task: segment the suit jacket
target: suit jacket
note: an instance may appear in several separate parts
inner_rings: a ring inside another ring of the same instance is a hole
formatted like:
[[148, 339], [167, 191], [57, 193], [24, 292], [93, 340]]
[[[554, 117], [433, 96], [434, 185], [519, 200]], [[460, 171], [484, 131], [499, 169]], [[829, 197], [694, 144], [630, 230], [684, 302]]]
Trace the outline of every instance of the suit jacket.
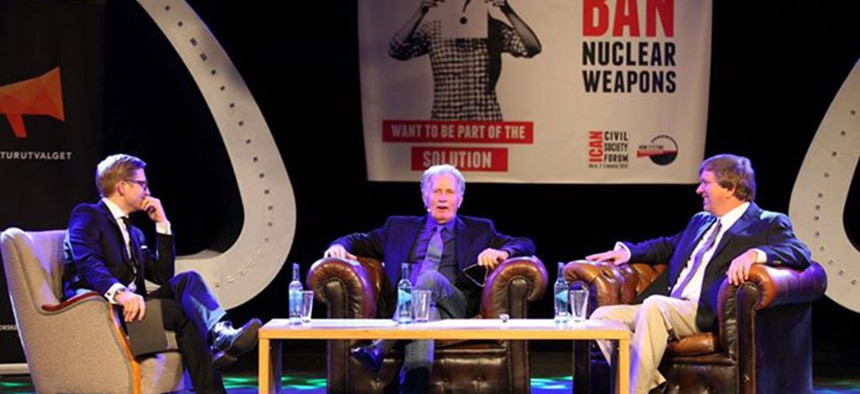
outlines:
[[[383, 226], [368, 233], [357, 233], [339, 238], [331, 244], [342, 244], [351, 254], [382, 260], [385, 264], [385, 268], [391, 290], [400, 278], [400, 263], [408, 261], [416, 245], [419, 234], [428, 219], [426, 216], [393, 216], [388, 218]], [[470, 315], [476, 313], [480, 300], [480, 289], [464, 278], [462, 273], [463, 269], [477, 262], [478, 255], [488, 247], [507, 251], [511, 257], [530, 255], [534, 254], [535, 248], [534, 243], [529, 239], [508, 236], [497, 232], [492, 221], [487, 219], [457, 215], [455, 225], [455, 238], [456, 260], [461, 270], [455, 285], [466, 294], [469, 303], [467, 310]], [[383, 299], [379, 309], [386, 317], [391, 305], [390, 300]], [[382, 298], [390, 297], [391, 291], [386, 291]]]
[[[70, 216], [69, 225], [64, 244], [64, 253], [65, 263], [63, 275], [65, 298], [71, 297], [80, 289], [90, 289], [104, 295], [114, 283], [128, 285], [134, 276], [133, 264], [126, 251], [125, 243], [119, 225], [103, 201], [94, 204], [80, 204], [74, 208]], [[173, 237], [169, 235], [157, 234], [157, 253], [153, 253], [146, 245], [143, 234], [140, 229], [133, 226], [129, 230], [133, 254], [139, 265], [138, 272], [145, 273], [138, 276], [135, 282], [138, 294], [146, 295], [144, 277], [157, 284], [162, 285], [174, 275], [174, 261], [175, 257]]]
[[[794, 235], [789, 218], [784, 214], [766, 211], [751, 203], [747, 210], [733, 226], [725, 232], [706, 267], [697, 312], [696, 322], [699, 329], [704, 332], [714, 332], [717, 328], [717, 320], [715, 314], [719, 289], [733, 258], [752, 248], [758, 248], [767, 255], [766, 264], [774, 266], [787, 266], [801, 270], [810, 264], [810, 253], [806, 246]], [[668, 269], [649, 286], [638, 298], [636, 302], [641, 302], [649, 296], [657, 294], [668, 296], [676, 282], [682, 269], [689, 259], [696, 246], [706, 231], [718, 218], [706, 212], [700, 212], [692, 217], [683, 231], [671, 237], [663, 237], [635, 244], [625, 243], [631, 251], [631, 262], [660, 263], [670, 262]]]

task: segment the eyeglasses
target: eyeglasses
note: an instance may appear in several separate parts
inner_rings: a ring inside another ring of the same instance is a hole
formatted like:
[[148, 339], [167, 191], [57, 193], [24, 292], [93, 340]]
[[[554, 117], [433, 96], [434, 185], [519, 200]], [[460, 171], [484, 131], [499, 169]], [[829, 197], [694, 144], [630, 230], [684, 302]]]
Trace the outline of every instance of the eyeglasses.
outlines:
[[487, 267], [481, 265], [476, 263], [467, 267], [463, 269], [463, 275], [474, 284], [479, 287], [483, 288], [485, 284], [490, 271]]
[[126, 182], [133, 183], [138, 185], [139, 186], [144, 190], [149, 190], [148, 181], [145, 181], [128, 179], [124, 181]]

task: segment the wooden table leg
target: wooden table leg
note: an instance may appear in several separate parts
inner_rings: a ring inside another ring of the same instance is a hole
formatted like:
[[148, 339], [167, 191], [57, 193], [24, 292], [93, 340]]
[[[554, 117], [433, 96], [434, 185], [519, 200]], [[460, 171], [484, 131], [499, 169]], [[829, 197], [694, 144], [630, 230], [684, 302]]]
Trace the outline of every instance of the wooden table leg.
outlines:
[[270, 365], [272, 365], [272, 369], [270, 373], [271, 381], [274, 388], [274, 393], [279, 394], [281, 393], [282, 363], [282, 348], [283, 340], [276, 340], [270, 344], [271, 351], [270, 352]]
[[269, 340], [260, 338], [258, 345], [258, 380], [259, 394], [269, 394], [271, 390], [270, 385], [270, 380], [271, 366], [269, 358], [270, 342]]
[[258, 368], [259, 394], [268, 394], [273, 393], [277, 394], [281, 392], [280, 388], [282, 368], [282, 357], [281, 355], [282, 341], [278, 340], [271, 341], [267, 339], [260, 338], [258, 346], [259, 350], [259, 364]]
[[620, 394], [626, 394], [630, 392], [629, 386], [630, 370], [630, 346], [629, 339], [620, 339], [618, 342], [618, 360], [616, 369], [615, 369], [617, 393]]
[[591, 359], [590, 352], [591, 340], [573, 340], [573, 379], [572, 392], [576, 394], [590, 394], [591, 368]]

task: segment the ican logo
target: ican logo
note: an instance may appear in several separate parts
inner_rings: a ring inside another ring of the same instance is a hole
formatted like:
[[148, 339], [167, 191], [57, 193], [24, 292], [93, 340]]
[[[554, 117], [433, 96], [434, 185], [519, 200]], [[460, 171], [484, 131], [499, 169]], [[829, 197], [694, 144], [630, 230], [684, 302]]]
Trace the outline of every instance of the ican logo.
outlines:
[[615, 130], [611, 131], [595, 131], [588, 131], [588, 167], [592, 169], [624, 169], [628, 168], [629, 162], [629, 151], [628, 132]]

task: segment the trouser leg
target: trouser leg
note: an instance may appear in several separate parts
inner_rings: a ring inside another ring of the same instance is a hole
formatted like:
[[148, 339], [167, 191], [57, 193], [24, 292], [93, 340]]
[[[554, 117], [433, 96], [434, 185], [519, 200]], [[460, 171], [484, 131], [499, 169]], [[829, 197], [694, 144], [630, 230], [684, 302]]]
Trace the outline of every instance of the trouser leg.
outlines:
[[[631, 393], [643, 394], [666, 380], [659, 372], [658, 368], [670, 338], [682, 338], [699, 332], [695, 322], [697, 305], [690, 301], [662, 296], [651, 296], [639, 305], [617, 305], [598, 308], [592, 315], [592, 319], [618, 321], [628, 326], [632, 330], [630, 375], [631, 379]], [[598, 341], [601, 351], [610, 362], [614, 349], [610, 341]]]
[[[619, 322], [630, 328], [632, 334], [633, 329], [633, 323], [636, 312], [642, 305], [638, 304], [636, 305], [612, 305], [600, 307], [595, 310], [590, 317], [590, 319], [597, 320], [603, 320]], [[608, 363], [612, 364], [612, 357], [615, 352], [615, 342], [607, 340], [595, 340], [597, 344]]]
[[664, 382], [665, 378], [659, 373], [658, 368], [664, 354], [670, 338], [681, 338], [695, 334], [699, 332], [695, 322], [697, 305], [690, 301], [664, 296], [653, 296], [646, 299], [638, 311], [634, 320], [633, 335], [631, 339], [631, 388], [635, 388], [637, 393], [646, 393], [652, 388]]
[[163, 286], [152, 294], [159, 294], [159, 298], [172, 298], [180, 305], [188, 318], [192, 321], [202, 337], [208, 340], [209, 332], [226, 314], [208, 288], [200, 275], [192, 270], [175, 275]]
[[164, 328], [175, 332], [177, 336], [177, 341], [184, 367], [189, 372], [195, 392], [200, 393], [226, 393], [221, 376], [213, 364], [211, 350], [207, 340], [201, 336], [192, 321], [188, 319], [181, 305], [171, 298], [161, 298]]
[[[427, 271], [419, 274], [415, 282], [414, 288], [429, 290], [431, 294], [430, 320], [436, 320], [454, 318], [464, 318], [466, 311], [466, 300], [463, 292], [451, 284], [449, 280], [437, 271]], [[426, 392], [432, 370], [435, 342], [431, 340], [416, 340], [407, 344], [404, 349], [404, 362], [401, 374], [401, 386], [404, 392]]]

